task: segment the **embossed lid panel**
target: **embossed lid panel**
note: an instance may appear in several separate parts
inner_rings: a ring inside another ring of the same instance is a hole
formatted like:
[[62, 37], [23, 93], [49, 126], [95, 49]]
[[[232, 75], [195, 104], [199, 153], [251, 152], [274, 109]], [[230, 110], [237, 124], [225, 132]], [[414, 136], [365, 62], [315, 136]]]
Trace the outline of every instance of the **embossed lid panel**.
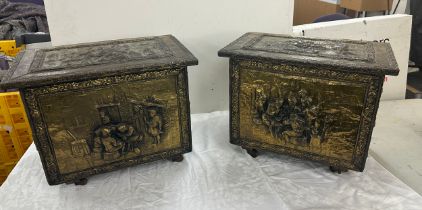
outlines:
[[152, 71], [166, 68], [183, 67], [193, 65], [197, 65], [198, 61], [177, 39], [170, 35], [163, 36], [118, 40], [65, 46], [47, 49], [27, 50], [19, 56], [15, 64], [9, 71], [0, 84], [1, 88], [5, 89], [31, 87], [89, 79], [120, 74], [134, 73], [144, 71]]
[[257, 33], [248, 33], [243, 36], [218, 52], [218, 56], [225, 57], [269, 60], [279, 63], [287, 63], [315, 66], [321, 66], [340, 71], [356, 71], [361, 73], [381, 75], [398, 75], [399, 69], [391, 48], [389, 44], [383, 43], [345, 40], [330, 40], [316, 39], [269, 34]]

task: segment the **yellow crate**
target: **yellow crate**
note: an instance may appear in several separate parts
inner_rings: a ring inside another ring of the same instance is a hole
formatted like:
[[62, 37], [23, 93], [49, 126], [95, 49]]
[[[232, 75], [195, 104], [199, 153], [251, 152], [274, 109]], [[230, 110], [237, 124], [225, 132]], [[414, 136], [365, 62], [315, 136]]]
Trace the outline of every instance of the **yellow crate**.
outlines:
[[5, 180], [6, 180], [7, 176], [1, 176], [0, 174], [0, 187]]
[[24, 153], [32, 143], [32, 133], [19, 92], [7, 92], [5, 93], [0, 93], [0, 184], [3, 176], [6, 176], [1, 170], [7, 170], [14, 166], [17, 161], [22, 157]]
[[16, 164], [17, 163], [8, 163], [10, 164], [6, 164], [0, 165], [0, 176], [7, 176], [12, 170]]
[[15, 167], [16, 163], [17, 162], [11, 162], [13, 163], [1, 164], [0, 167], [0, 185], [5, 181], [7, 177], [13, 169]]
[[23, 45], [21, 47], [17, 47], [16, 45], [16, 41], [14, 40], [4, 40], [0, 41], [0, 53], [2, 53], [8, 56], [10, 56], [14, 57], [24, 48]]

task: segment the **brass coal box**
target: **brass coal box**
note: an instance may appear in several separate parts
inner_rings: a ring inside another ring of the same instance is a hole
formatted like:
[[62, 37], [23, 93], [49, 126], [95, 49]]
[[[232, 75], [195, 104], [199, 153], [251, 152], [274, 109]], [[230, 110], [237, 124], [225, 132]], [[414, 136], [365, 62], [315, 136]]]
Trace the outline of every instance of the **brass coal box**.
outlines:
[[218, 52], [221, 57], [230, 57], [230, 142], [246, 149], [254, 158], [260, 150], [286, 154], [301, 158], [319, 161], [328, 165], [332, 170], [340, 173], [348, 169], [363, 171], [367, 156], [385, 75], [398, 75], [399, 71], [390, 44], [371, 42], [298, 38], [278, 35], [255, 33], [248, 33]]
[[39, 152], [47, 179], [49, 184], [71, 183], [84, 184], [89, 176], [160, 159], [169, 159], [175, 161], [183, 160], [182, 154], [192, 151], [191, 137], [187, 66], [196, 65], [198, 61], [180, 42], [170, 35], [165, 36], [120, 40], [65, 46], [50, 49], [28, 50], [21, 54], [0, 85], [2, 89], [20, 89], [33, 132], [35, 144]]

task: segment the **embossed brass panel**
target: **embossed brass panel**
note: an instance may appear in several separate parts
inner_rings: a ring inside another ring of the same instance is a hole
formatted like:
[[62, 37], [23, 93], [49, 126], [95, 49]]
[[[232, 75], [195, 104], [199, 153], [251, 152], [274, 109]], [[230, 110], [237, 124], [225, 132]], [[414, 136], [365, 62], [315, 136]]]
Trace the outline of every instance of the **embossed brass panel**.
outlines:
[[240, 88], [240, 138], [250, 138], [263, 143], [277, 145], [330, 157], [351, 161], [353, 156], [353, 150], [357, 141], [358, 130], [361, 122], [361, 115], [364, 105], [366, 85], [349, 82], [272, 73], [253, 70], [242, 69], [240, 78], [242, 82]]
[[89, 176], [156, 160], [165, 159], [176, 161], [184, 160], [182, 154], [192, 151], [191, 138], [187, 66], [197, 64], [197, 59], [182, 45], [173, 36], [152, 37], [75, 45], [49, 49], [27, 51], [17, 59], [17, 63], [1, 83], [1, 88], [19, 88], [29, 116], [36, 146], [39, 152], [46, 176], [49, 184], [71, 183], [84, 184]]
[[257, 155], [256, 150], [264, 150], [292, 155], [297, 157], [319, 161], [329, 165], [339, 171], [347, 169], [362, 171], [364, 168], [385, 74], [397, 75], [398, 69], [389, 46], [370, 42], [363, 42], [296, 38], [270, 34], [248, 33], [218, 52], [220, 56], [230, 57], [230, 143], [242, 146], [254, 157]]
[[132, 158], [138, 156], [143, 156], [172, 149], [181, 148], [181, 144], [176, 86], [176, 76], [148, 81], [136, 81], [93, 89], [83, 89], [75, 91], [66, 91], [53, 94], [40, 95], [38, 101], [50, 137], [60, 173], [64, 174], [108, 164], [108, 163]]

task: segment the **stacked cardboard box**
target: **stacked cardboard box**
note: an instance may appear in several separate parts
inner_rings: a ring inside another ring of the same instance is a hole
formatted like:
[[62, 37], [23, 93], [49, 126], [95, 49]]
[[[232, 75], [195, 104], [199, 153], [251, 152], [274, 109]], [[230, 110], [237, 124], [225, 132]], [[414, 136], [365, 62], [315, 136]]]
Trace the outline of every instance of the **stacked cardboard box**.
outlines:
[[295, 0], [294, 11], [294, 22], [293, 20], [294, 25], [299, 25], [304, 24], [311, 23], [316, 19], [322, 16], [341, 12], [341, 9], [339, 5], [337, 0]]
[[340, 7], [356, 11], [382, 11], [391, 10], [393, 0], [341, 0]]

